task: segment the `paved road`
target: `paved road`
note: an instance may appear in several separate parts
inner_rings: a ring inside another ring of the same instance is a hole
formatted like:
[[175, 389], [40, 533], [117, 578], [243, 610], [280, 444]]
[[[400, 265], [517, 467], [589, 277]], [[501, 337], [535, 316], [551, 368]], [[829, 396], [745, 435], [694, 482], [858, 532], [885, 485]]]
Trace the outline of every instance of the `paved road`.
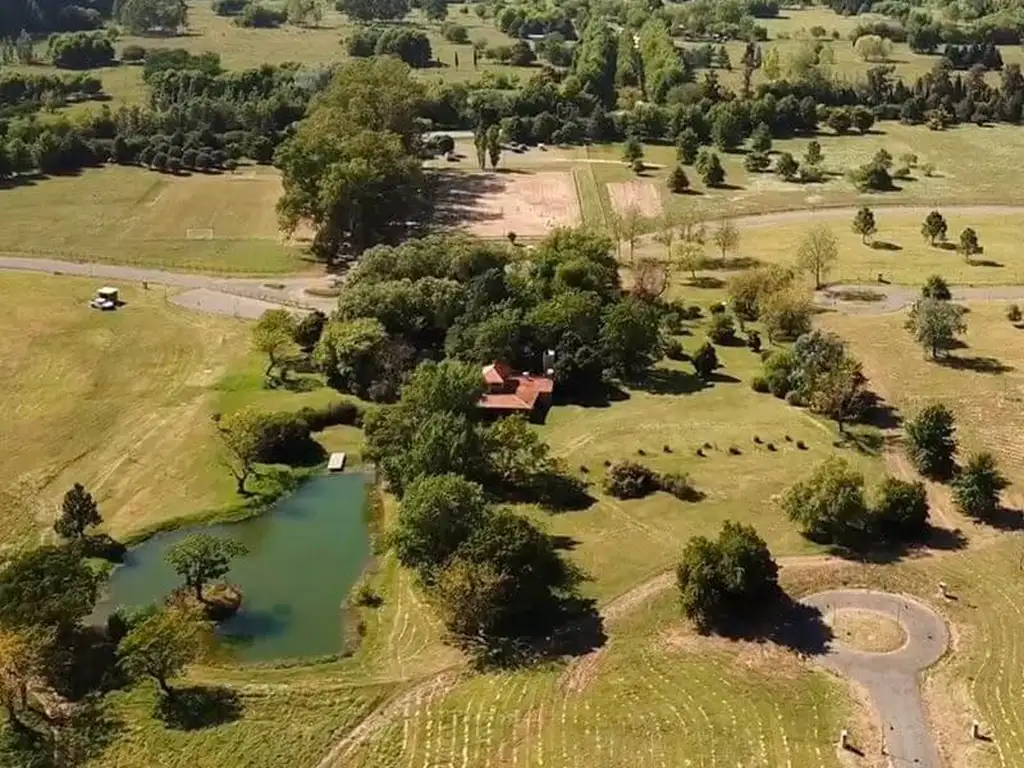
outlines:
[[942, 618], [930, 608], [906, 596], [863, 590], [838, 590], [819, 593], [803, 599], [803, 603], [816, 607], [826, 616], [834, 609], [856, 609], [884, 614], [898, 621], [908, 637], [906, 645], [894, 652], [881, 654], [856, 651], [833, 641], [824, 655], [814, 658], [818, 663], [858, 682], [867, 689], [880, 719], [883, 738], [893, 767], [940, 768], [941, 763], [938, 751], [924, 715], [917, 674], [936, 662], [944, 654], [949, 642], [948, 628]]
[[257, 317], [266, 309], [283, 305], [306, 309], [319, 309], [329, 312], [336, 306], [336, 299], [311, 296], [305, 292], [307, 288], [329, 288], [335, 278], [325, 275], [253, 278], [231, 278], [118, 265], [61, 261], [55, 259], [0, 256], [0, 270], [39, 272], [92, 277], [103, 280], [167, 286], [188, 289], [183, 293], [173, 296], [171, 301], [187, 307], [208, 312], [246, 317]]

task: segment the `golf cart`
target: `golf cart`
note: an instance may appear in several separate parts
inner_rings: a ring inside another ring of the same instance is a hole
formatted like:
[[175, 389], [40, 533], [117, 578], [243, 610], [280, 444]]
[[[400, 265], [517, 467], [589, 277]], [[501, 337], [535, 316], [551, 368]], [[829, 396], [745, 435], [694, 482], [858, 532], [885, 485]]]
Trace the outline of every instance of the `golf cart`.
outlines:
[[96, 295], [89, 303], [90, 307], [106, 311], [114, 310], [120, 305], [118, 289], [113, 287], [102, 287], [96, 291]]

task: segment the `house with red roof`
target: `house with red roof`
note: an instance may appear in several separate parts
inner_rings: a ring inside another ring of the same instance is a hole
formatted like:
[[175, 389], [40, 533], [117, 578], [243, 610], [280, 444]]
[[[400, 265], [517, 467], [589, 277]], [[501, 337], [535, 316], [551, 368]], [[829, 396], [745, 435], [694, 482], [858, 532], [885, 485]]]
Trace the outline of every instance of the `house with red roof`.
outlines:
[[499, 360], [484, 367], [482, 373], [487, 390], [479, 402], [480, 407], [497, 415], [520, 413], [532, 418], [542, 415], [550, 405], [555, 381], [548, 376], [513, 371], [508, 365]]

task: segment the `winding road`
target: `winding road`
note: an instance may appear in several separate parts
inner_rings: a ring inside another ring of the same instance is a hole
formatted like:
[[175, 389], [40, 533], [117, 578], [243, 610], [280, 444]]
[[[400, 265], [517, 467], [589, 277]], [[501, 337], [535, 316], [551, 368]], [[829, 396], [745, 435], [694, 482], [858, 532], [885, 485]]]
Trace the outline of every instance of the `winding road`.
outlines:
[[941, 764], [939, 753], [924, 714], [917, 674], [943, 657], [949, 642], [949, 632], [944, 620], [932, 609], [907, 596], [864, 590], [839, 590], [819, 593], [805, 598], [800, 602], [818, 609], [825, 616], [836, 610], [852, 609], [882, 614], [895, 620], [904, 630], [907, 640], [900, 649], [887, 653], [870, 653], [856, 650], [832, 640], [823, 655], [812, 657], [813, 661], [862, 685], [868, 692], [880, 720], [883, 741], [894, 767], [915, 766], [922, 768], [939, 768]]

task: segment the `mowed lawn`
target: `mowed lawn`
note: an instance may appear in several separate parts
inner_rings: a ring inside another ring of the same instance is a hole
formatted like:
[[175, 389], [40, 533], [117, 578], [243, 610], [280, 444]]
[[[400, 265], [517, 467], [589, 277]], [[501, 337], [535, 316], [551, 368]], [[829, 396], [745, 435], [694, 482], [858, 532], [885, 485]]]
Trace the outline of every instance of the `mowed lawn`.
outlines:
[[118, 536], [176, 516], [204, 510], [232, 499], [233, 481], [217, 460], [210, 406], [211, 388], [232, 364], [247, 353], [248, 328], [239, 320], [188, 313], [166, 302], [163, 291], [120, 285], [125, 306], [116, 312], [101, 312], [86, 307], [98, 281], [0, 272], [0, 292], [5, 310], [0, 319], [0, 371], [6, 384], [0, 402], [4, 417], [0, 425], [0, 441], [6, 447], [0, 482], [0, 545], [26, 543], [49, 526], [61, 496], [75, 482], [83, 483], [96, 495], [109, 532]]
[[904, 328], [906, 312], [872, 316], [829, 314], [820, 317], [822, 326], [839, 333], [848, 340], [855, 355], [862, 360], [874, 386], [903, 413], [912, 415], [927, 404], [941, 401], [955, 412], [962, 458], [972, 451], [989, 450], [997, 455], [1002, 469], [1014, 483], [1007, 496], [1010, 506], [1024, 508], [1024, 421], [1022, 407], [1024, 400], [1024, 331], [1011, 324], [1004, 315], [1009, 302], [970, 302], [966, 320], [967, 332], [962, 338], [966, 347], [952, 351], [949, 361], [932, 362]]
[[[849, 444], [839, 445], [835, 426], [769, 395], [756, 393], [750, 387], [750, 379], [760, 371], [760, 357], [741, 346], [717, 348], [723, 366], [711, 386], [701, 388], [689, 363], [663, 363], [646, 388], [630, 390], [628, 398], [603, 407], [560, 406], [553, 408], [540, 432], [569, 471], [589, 481], [597, 502], [586, 510], [536, 515], [547, 531], [570, 539], [570, 555], [591, 577], [584, 590], [601, 599], [611, 598], [650, 576], [675, 565], [687, 540], [695, 534], [716, 535], [723, 522], [729, 519], [753, 525], [777, 555], [815, 552], [815, 546], [803, 538], [773, 500], [829, 454], [842, 454], [873, 479], [881, 473], [881, 460], [866, 449], [859, 451]], [[705, 498], [697, 502], [683, 502], [663, 492], [640, 500], [620, 501], [602, 493], [601, 484], [606, 471], [604, 464], [626, 459], [642, 463], [660, 472], [686, 472]], [[702, 329], [681, 340], [691, 353], [704, 341]]]
[[[932, 245], [921, 235], [921, 225], [929, 208], [907, 209], [878, 207], [874, 209], [878, 231], [867, 245], [852, 230], [852, 211], [839, 210], [780, 216], [778, 220], [754, 221], [742, 229], [738, 254], [768, 263], [793, 266], [801, 243], [814, 227], [828, 227], [838, 239], [839, 256], [826, 278], [831, 282], [875, 282], [880, 274], [888, 282], [917, 285], [933, 274], [939, 274], [951, 283], [966, 285], [1007, 284], [1024, 284], [1024, 254], [1020, 249], [1020, 233], [1024, 225], [1024, 209], [1000, 213], [952, 207], [944, 211], [941, 206], [936, 209], [944, 213], [949, 229], [948, 242]], [[967, 260], [954, 249], [960, 234], [967, 227], [974, 228], [984, 251]]]
[[272, 168], [244, 167], [232, 173], [172, 176], [132, 167], [115, 166], [86, 170], [76, 176], [55, 177], [0, 190], [0, 254], [128, 264], [139, 266], [229, 274], [263, 274], [293, 272], [311, 267], [298, 244], [286, 242], [277, 225], [275, 205], [281, 191], [280, 177]]

